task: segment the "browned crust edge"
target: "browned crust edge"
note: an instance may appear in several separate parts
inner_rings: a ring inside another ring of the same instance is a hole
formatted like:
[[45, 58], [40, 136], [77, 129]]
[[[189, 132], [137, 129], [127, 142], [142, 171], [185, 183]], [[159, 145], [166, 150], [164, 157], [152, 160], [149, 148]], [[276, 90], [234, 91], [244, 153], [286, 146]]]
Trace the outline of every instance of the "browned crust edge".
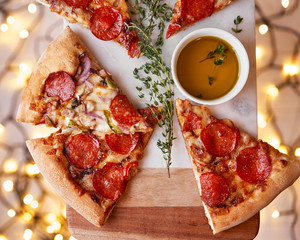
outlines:
[[17, 112], [16, 119], [19, 122], [36, 124], [40, 121], [42, 117], [42, 113], [35, 111], [31, 110], [31, 105], [35, 104], [37, 97], [43, 92], [42, 86], [44, 81], [51, 72], [61, 71], [65, 71], [72, 75], [76, 73], [77, 68], [79, 64], [78, 56], [85, 51], [90, 58], [92, 63], [92, 67], [99, 69], [101, 68], [94, 57], [77, 36], [71, 29], [70, 27], [66, 27], [66, 29], [51, 43], [49, 45], [38, 61], [26, 87], [25, 87], [19, 107]]
[[[96, 226], [101, 227], [105, 223], [114, 207], [115, 203], [107, 209], [105, 209], [91, 199], [91, 196], [87, 193], [80, 195], [78, 191], [79, 186], [75, 184], [70, 175], [68, 168], [68, 161], [64, 156], [61, 149], [59, 149], [57, 155], [49, 155], [49, 152], [53, 152], [54, 147], [47, 144], [47, 139], [45, 142], [45, 138], [38, 138], [40, 139], [27, 140], [26, 143], [28, 149], [41, 172], [44, 177], [62, 199], [90, 222]], [[144, 150], [151, 137], [157, 122], [152, 120], [150, 123], [152, 127], [152, 130], [146, 133], [142, 133], [141, 137], [142, 151]], [[149, 113], [151, 112], [142, 110], [139, 111], [146, 119], [150, 118]], [[143, 157], [142, 153], [137, 160], [141, 160]]]

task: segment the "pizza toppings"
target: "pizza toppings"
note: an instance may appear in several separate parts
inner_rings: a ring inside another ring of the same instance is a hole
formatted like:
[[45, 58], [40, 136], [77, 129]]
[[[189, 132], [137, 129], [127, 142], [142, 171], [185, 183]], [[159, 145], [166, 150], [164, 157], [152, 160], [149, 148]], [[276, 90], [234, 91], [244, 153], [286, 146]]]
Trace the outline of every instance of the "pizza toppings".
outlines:
[[202, 122], [200, 117], [193, 112], [191, 111], [189, 111], [185, 122], [184, 123], [183, 127], [183, 131], [190, 131], [198, 129], [201, 129], [202, 125]]
[[126, 184], [127, 182], [123, 174], [123, 169], [121, 165], [119, 164], [111, 163], [107, 163], [103, 168], [96, 171], [93, 175], [92, 180], [93, 186], [96, 192], [102, 196], [109, 199], [113, 200], [117, 200], [122, 194], [125, 190]]
[[132, 58], [133, 58], [139, 55], [139, 42], [138, 44], [139, 40], [138, 37], [134, 37], [129, 41], [128, 48], [128, 55]]
[[88, 7], [92, 0], [63, 0], [68, 6], [76, 8], [80, 8], [84, 9]]
[[175, 4], [175, 6], [173, 12], [173, 16], [171, 22], [171, 23], [168, 28], [166, 36], [167, 39], [181, 29], [198, 21], [207, 17], [211, 16], [215, 9], [215, 0], [181, 0], [180, 3], [182, 4]]
[[66, 144], [64, 151], [65, 154], [70, 163], [77, 167], [81, 169], [85, 169], [94, 167], [95, 166], [99, 163], [104, 154], [102, 150], [101, 144], [95, 135], [81, 133], [70, 137]]
[[45, 81], [44, 89], [48, 97], [59, 97], [60, 101], [63, 102], [70, 101], [68, 100], [72, 99], [75, 93], [75, 84], [73, 80], [71, 75], [64, 71], [57, 71], [59, 72], [54, 72], [49, 74]]
[[263, 148], [259, 147], [260, 146], [256, 146], [254, 147], [250, 147], [243, 149], [237, 157], [236, 160], [236, 171], [239, 176], [245, 181], [254, 184], [263, 182], [269, 175], [271, 171], [271, 162], [269, 157]]
[[202, 174], [200, 177], [201, 190], [202, 196], [201, 194], [202, 201], [206, 203], [207, 205], [211, 207], [215, 207], [221, 204], [228, 198], [230, 193], [229, 189], [229, 185], [227, 181], [224, 177], [213, 172], [209, 172]]
[[123, 25], [123, 18], [120, 12], [116, 9], [112, 7], [108, 6], [104, 6], [97, 9], [93, 12], [91, 19], [91, 24], [90, 28], [93, 34], [98, 38], [105, 41], [114, 39], [114, 38], [118, 37], [121, 32]]
[[181, 13], [183, 20], [187, 22], [188, 24], [193, 23], [209, 16], [213, 13], [214, 9], [215, 0], [182, 0], [181, 3]]
[[131, 126], [143, 120], [143, 118], [137, 111], [129, 101], [126, 95], [117, 95], [112, 101], [110, 105], [110, 108], [113, 118], [119, 123], [127, 126]]
[[129, 153], [133, 151], [136, 147], [139, 141], [139, 137], [140, 137], [139, 133], [136, 133], [132, 135], [130, 134], [124, 134], [120, 135], [113, 133], [111, 134], [106, 134], [105, 137], [106, 142], [110, 149], [115, 152], [119, 154], [123, 154], [124, 155]]
[[77, 69], [77, 71], [74, 77], [76, 81], [77, 85], [79, 85], [85, 82], [91, 76], [92, 72], [90, 71], [91, 67], [91, 61], [85, 52], [84, 52], [78, 56], [79, 60], [79, 65]]
[[224, 123], [217, 121], [218, 122], [213, 122], [207, 125], [203, 130], [200, 137], [205, 147], [206, 151], [213, 155], [213, 156], [220, 157], [226, 156], [230, 154], [234, 149], [237, 144], [238, 141], [237, 130], [230, 127]]

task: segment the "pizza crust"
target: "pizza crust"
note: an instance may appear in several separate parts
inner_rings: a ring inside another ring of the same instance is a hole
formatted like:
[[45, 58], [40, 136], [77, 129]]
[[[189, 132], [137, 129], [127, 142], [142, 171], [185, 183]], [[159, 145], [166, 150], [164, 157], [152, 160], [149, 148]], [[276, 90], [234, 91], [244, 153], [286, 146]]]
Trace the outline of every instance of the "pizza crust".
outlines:
[[[265, 207], [280, 193], [295, 182], [300, 175], [300, 161], [282, 153], [268, 144], [260, 140], [257, 140], [251, 136], [241, 131], [240, 130], [242, 146], [236, 150], [239, 151], [243, 149], [243, 148], [259, 144], [266, 150], [269, 157], [270, 157], [272, 169], [270, 174], [263, 184], [252, 185], [248, 184], [250, 187], [255, 186], [254, 190], [241, 202], [228, 207], [218, 208], [211, 208], [204, 202], [202, 202], [207, 217], [214, 234], [218, 233], [237, 225], [247, 220], [253, 216], [259, 211]], [[188, 112], [191, 111], [202, 117], [202, 125], [207, 125], [210, 121], [215, 119], [207, 108], [203, 106], [194, 106], [187, 100], [176, 99], [175, 103], [178, 120], [182, 130]], [[189, 156], [191, 160], [194, 173], [197, 183], [200, 195], [201, 196], [200, 173], [190, 147], [190, 142], [188, 133], [182, 132], [185, 141]], [[238, 175], [233, 172], [236, 176]]]
[[[51, 146], [44, 144], [44, 140], [40, 138], [26, 141], [26, 144], [33, 158], [45, 179], [50, 183], [53, 188], [62, 199], [84, 217], [90, 221], [90, 222], [99, 227], [104, 224], [109, 214], [105, 212], [103, 208], [98, 204], [93, 201], [87, 192], [80, 196], [78, 190], [78, 188], [75, 184], [71, 179], [70, 173], [68, 170], [68, 160], [64, 157], [57, 158], [57, 155], [52, 155], [46, 154], [53, 149]], [[62, 152], [60, 155], [63, 156]]]
[[[64, 143], [65, 139], [71, 134], [76, 134], [79, 130], [70, 130], [63, 133], [58, 132], [51, 135], [47, 138], [41, 138], [26, 141], [26, 144], [33, 158], [44, 177], [64, 201], [90, 222], [96, 226], [101, 227], [107, 220], [116, 203], [115, 201], [107, 200], [103, 203], [100, 199], [98, 203], [93, 200], [87, 191], [83, 191], [79, 184], [74, 181], [69, 170], [69, 162], [63, 153]], [[158, 120], [152, 114], [158, 109], [153, 107], [152, 110], [148, 108], [138, 110], [151, 127], [151, 131], [145, 133], [141, 133], [140, 143], [136, 149], [131, 152], [129, 156], [125, 156], [120, 160], [128, 159], [133, 162], [141, 160], [143, 157], [143, 152], [151, 137]], [[138, 171], [130, 171], [129, 179], [135, 175]], [[99, 138], [103, 138], [104, 136], [98, 136]], [[97, 131], [93, 133], [97, 135]]]
[[19, 107], [16, 118], [17, 122], [32, 123], [36, 124], [41, 120], [43, 113], [36, 111], [32, 110], [32, 106], [37, 105], [37, 97], [42, 94], [43, 89], [42, 88], [44, 81], [50, 73], [60, 71], [65, 71], [72, 75], [76, 73], [79, 63], [79, 59], [78, 57], [81, 53], [86, 52], [91, 61], [93, 69], [101, 69], [103, 68], [99, 65], [94, 57], [77, 36], [71, 29], [70, 27], [67, 27], [47, 48], [37, 63], [33, 72], [24, 91]]

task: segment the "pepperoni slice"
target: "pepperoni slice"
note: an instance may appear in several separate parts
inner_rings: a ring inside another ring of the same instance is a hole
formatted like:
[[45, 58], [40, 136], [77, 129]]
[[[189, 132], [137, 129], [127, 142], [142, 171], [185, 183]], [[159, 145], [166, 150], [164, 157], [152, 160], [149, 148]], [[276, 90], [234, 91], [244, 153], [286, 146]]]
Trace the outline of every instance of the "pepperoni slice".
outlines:
[[110, 105], [110, 109], [114, 119], [119, 123], [124, 125], [131, 126], [137, 123], [142, 120], [143, 120], [143, 118], [137, 111], [129, 101], [127, 97], [124, 95], [117, 95], [112, 101]]
[[166, 39], [167, 39], [177, 32], [178, 30], [179, 32], [179, 28], [180, 30], [182, 26], [179, 24], [177, 23], [173, 23], [169, 25], [166, 35]]
[[191, 111], [189, 111], [185, 122], [184, 123], [183, 127], [183, 131], [191, 131], [193, 130], [200, 129], [202, 128], [202, 124], [201, 119], [198, 115]]
[[124, 155], [129, 153], [133, 151], [136, 147], [139, 141], [139, 137], [140, 137], [139, 133], [135, 133], [134, 135], [126, 134], [118, 135], [114, 133], [110, 134], [106, 134], [105, 137], [106, 142], [109, 148], [113, 151], [120, 154]]
[[200, 137], [205, 147], [206, 151], [213, 155], [214, 156], [221, 157], [229, 155], [234, 149], [238, 141], [238, 138], [236, 130], [221, 122], [213, 122], [209, 124], [202, 130]]
[[122, 194], [125, 190], [127, 181], [123, 175], [123, 169], [121, 165], [119, 164], [111, 163], [107, 163], [103, 168], [98, 170], [93, 174], [92, 181], [93, 186], [96, 192], [102, 196], [109, 199], [113, 200], [117, 200]]
[[261, 148], [257, 146], [255, 147], [251, 147], [243, 149], [239, 154], [236, 159], [236, 165], [237, 163], [236, 171], [239, 176], [246, 182], [256, 184], [264, 181], [269, 175], [271, 171], [271, 163], [270, 159], [264, 149]]
[[45, 81], [45, 91], [48, 97], [59, 97], [61, 102], [64, 102], [69, 100], [72, 99], [75, 93], [75, 84], [71, 76], [66, 72], [62, 71], [57, 71], [59, 72], [54, 72], [49, 74], [49, 75]]
[[63, 0], [68, 6], [76, 8], [80, 8], [84, 9], [88, 7], [92, 0]]
[[123, 25], [123, 19], [121, 13], [116, 9], [112, 7], [108, 6], [104, 6], [97, 9], [93, 12], [91, 19], [91, 24], [90, 28], [93, 34], [98, 38], [105, 41], [114, 39], [114, 38], [118, 37], [122, 29]]
[[90, 168], [95, 166], [99, 163], [101, 158], [103, 157], [99, 140], [94, 135], [90, 134], [87, 134], [81, 133], [70, 137], [66, 144], [64, 152], [69, 162], [79, 168], [84, 169]]
[[200, 176], [200, 180], [202, 196], [201, 197], [204, 202], [209, 206], [211, 207], [215, 207], [223, 203], [229, 196], [229, 185], [226, 179], [222, 176], [212, 172], [207, 172], [209, 173], [205, 173]]
[[138, 167], [138, 162], [136, 161], [132, 162], [131, 162], [125, 166], [123, 173], [124, 177], [127, 179], [129, 179], [130, 175], [130, 171], [133, 169], [137, 169]]
[[128, 53], [131, 58], [133, 58], [139, 55], [139, 42], [138, 44], [139, 40], [138, 37], [135, 37], [131, 39], [128, 45]]
[[190, 24], [200, 20], [209, 16], [213, 13], [214, 9], [215, 0], [182, 0], [181, 3], [181, 15], [184, 21], [188, 24]]

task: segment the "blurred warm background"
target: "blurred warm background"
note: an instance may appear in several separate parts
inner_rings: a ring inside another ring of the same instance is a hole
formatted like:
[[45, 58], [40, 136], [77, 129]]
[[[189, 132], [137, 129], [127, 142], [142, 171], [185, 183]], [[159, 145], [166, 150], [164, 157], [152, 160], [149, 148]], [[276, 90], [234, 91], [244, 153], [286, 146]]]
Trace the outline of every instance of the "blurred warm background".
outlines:
[[[19, 100], [24, 86], [33, 69], [35, 63], [45, 48], [63, 28], [63, 20], [58, 16], [50, 12], [44, 7], [35, 2], [26, 0], [0, 0], [0, 220], [0, 240], [31, 239], [41, 240], [52, 239], [58, 240], [73, 239], [68, 232], [65, 213], [65, 204], [52, 192], [51, 188], [43, 179], [27, 151], [24, 143], [26, 139], [49, 135], [48, 130], [41, 127], [33, 128], [16, 123], [14, 119]], [[270, 143], [281, 151], [293, 156], [300, 157], [300, 88], [299, 73], [300, 61], [299, 57], [300, 43], [300, 8], [298, 0], [256, 0], [256, 36], [258, 119], [258, 137]], [[289, 240], [300, 239], [300, 202], [297, 198], [300, 194], [300, 179], [294, 185], [286, 190], [275, 199], [268, 207], [261, 211], [260, 229], [256, 239]]]

